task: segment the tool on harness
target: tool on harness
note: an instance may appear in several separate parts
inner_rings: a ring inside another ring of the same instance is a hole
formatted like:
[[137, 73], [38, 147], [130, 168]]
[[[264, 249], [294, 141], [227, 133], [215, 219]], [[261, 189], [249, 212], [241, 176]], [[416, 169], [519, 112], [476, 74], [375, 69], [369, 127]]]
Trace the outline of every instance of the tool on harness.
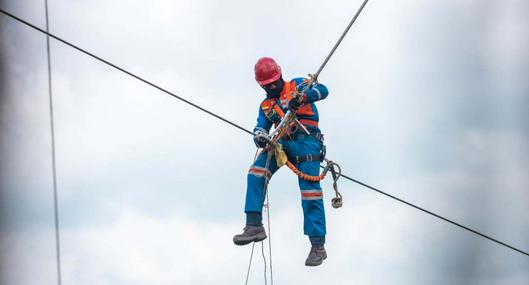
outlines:
[[[331, 199], [331, 201], [333, 208], [339, 208], [343, 206], [343, 198], [341, 194], [338, 190], [338, 187], [337, 182], [339, 178], [341, 175], [341, 169], [339, 165], [331, 161], [328, 162], [332, 163], [330, 167], [331, 174], [333, 178], [333, 188], [335, 192], [336, 197]], [[338, 174], [336, 171], [334, 167], [338, 167]]]
[[279, 143], [277, 143], [274, 147], [274, 152], [276, 159], [276, 163], [278, 167], [281, 167], [287, 163], [288, 159], [286, 154], [281, 144]]

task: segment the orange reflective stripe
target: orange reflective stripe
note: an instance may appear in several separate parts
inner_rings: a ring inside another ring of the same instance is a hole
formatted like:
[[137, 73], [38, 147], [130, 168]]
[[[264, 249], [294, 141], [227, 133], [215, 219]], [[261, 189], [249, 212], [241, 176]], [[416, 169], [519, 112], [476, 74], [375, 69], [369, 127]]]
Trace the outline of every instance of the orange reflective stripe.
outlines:
[[305, 197], [319, 197], [323, 196], [323, 192], [307, 193], [301, 192], [302, 196]]
[[270, 178], [271, 176], [271, 172], [267, 169], [255, 166], [253, 166], [249, 169], [249, 173], [259, 177], [266, 176], [264, 177]]

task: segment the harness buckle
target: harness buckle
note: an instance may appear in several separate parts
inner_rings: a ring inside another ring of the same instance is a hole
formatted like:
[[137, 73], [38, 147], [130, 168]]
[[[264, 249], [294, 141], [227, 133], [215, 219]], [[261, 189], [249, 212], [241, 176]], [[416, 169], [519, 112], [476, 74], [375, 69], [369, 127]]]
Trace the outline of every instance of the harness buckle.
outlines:
[[322, 146], [320, 153], [319, 161], [322, 162], [324, 161], [326, 154], [326, 147], [327, 146], [323, 145]]

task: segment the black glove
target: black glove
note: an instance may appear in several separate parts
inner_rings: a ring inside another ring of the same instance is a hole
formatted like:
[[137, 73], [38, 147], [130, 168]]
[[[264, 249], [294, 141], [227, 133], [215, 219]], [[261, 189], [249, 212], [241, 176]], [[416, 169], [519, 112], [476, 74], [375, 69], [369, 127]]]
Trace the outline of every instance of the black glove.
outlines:
[[255, 131], [257, 132], [254, 132], [254, 136], [253, 138], [255, 145], [259, 148], [263, 148], [267, 146], [268, 140], [262, 136], [258, 135], [261, 133], [263, 133], [259, 131]]
[[288, 109], [292, 112], [296, 113], [303, 104], [303, 96], [299, 95], [297, 96], [292, 98], [288, 103]]

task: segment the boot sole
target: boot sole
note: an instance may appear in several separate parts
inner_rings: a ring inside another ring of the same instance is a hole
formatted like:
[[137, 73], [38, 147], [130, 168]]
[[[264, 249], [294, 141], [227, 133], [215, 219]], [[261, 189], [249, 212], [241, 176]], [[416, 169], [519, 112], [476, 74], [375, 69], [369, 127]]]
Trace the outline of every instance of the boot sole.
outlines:
[[318, 266], [322, 264], [323, 262], [323, 260], [322, 260], [318, 263], [307, 263], [306, 261], [305, 265], [308, 266]]
[[234, 237], [233, 241], [235, 245], [240, 245], [238, 246], [245, 245], [246, 245], [253, 242], [258, 242], [266, 239], [267, 238], [266, 233], [262, 232], [249, 239], [241, 240], [236, 240]]

